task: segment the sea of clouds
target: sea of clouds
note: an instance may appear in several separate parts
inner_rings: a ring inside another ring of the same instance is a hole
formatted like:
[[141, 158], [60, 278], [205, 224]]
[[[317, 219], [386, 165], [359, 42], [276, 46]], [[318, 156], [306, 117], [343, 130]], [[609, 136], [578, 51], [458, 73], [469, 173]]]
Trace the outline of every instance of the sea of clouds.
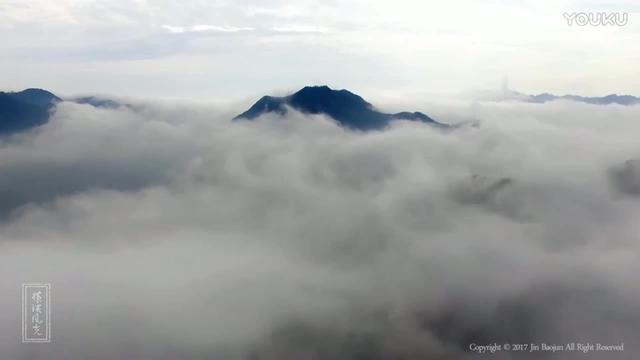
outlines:
[[[362, 133], [344, 130], [327, 118], [291, 112], [287, 119], [265, 116], [256, 121], [230, 122], [233, 112], [223, 107], [199, 103], [146, 101], [134, 107], [103, 109], [66, 102], [59, 104], [50, 124], [0, 141], [0, 358], [9, 360], [224, 359], [272, 360], [423, 359], [630, 359], [640, 352], [640, 111], [640, 107], [602, 106], [564, 102], [530, 104], [513, 102], [439, 105], [426, 110], [439, 121], [466, 124], [447, 132], [420, 123], [396, 122], [387, 130]], [[52, 283], [52, 343], [20, 344], [20, 284], [32, 282]], [[589, 342], [610, 345], [624, 343], [624, 352], [556, 352], [479, 354], [469, 350], [470, 344]]]

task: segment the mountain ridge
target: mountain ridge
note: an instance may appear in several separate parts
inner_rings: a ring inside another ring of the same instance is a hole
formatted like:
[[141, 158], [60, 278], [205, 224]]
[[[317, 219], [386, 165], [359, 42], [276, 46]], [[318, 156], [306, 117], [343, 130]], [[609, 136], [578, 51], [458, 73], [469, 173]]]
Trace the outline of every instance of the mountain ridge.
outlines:
[[319, 86], [306, 86], [294, 93], [283, 97], [263, 96], [246, 111], [236, 116], [233, 120], [251, 120], [267, 113], [275, 113], [282, 116], [286, 114], [289, 107], [306, 114], [324, 114], [335, 120], [344, 127], [357, 130], [372, 130], [385, 128], [392, 120], [401, 120], [418, 121], [438, 127], [447, 127], [449, 126], [438, 122], [420, 112], [385, 113], [377, 111], [373, 105], [358, 95], [345, 89], [335, 90], [325, 85]]
[[631, 106], [640, 104], [640, 98], [632, 95], [612, 93], [604, 96], [585, 96], [572, 94], [558, 95], [546, 92], [535, 94], [529, 94], [515, 90], [510, 89], [504, 86], [500, 91], [485, 91], [479, 95], [480, 100], [499, 101], [517, 101], [540, 104], [560, 100], [586, 103], [596, 105], [602, 105], [617, 104], [627, 106]]
[[556, 95], [549, 93], [542, 93], [535, 95], [528, 95], [527, 102], [542, 103], [558, 100], [567, 100], [592, 104], [599, 105], [603, 105], [616, 104], [628, 106], [633, 105], [640, 104], [640, 98], [630, 95], [619, 95], [615, 93], [599, 97], [589, 97], [571, 94], [561, 95]]
[[0, 92], [0, 135], [6, 135], [43, 125], [48, 121], [50, 112], [61, 99], [45, 89], [30, 88], [17, 92]]

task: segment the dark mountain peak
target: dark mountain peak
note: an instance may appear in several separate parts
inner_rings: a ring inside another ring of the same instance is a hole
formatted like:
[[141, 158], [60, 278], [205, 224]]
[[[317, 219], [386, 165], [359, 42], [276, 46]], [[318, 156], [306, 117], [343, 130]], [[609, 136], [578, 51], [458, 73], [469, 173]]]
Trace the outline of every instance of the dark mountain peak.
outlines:
[[18, 92], [6, 93], [15, 99], [20, 102], [37, 106], [48, 106], [52, 105], [63, 100], [52, 93], [46, 90], [37, 88], [29, 88]]
[[306, 86], [289, 96], [295, 97], [293, 96], [330, 96], [336, 93], [344, 92], [354, 95], [348, 91], [343, 89], [339, 90], [335, 90], [326, 85], [317, 85], [313, 86]]
[[287, 113], [287, 106], [306, 114], [322, 114], [331, 117], [343, 126], [348, 128], [362, 130], [381, 129], [388, 125], [390, 121], [399, 119], [425, 122], [433, 125], [446, 126], [436, 122], [423, 113], [415, 112], [402, 112], [395, 114], [387, 114], [376, 111], [372, 105], [359, 96], [347, 90], [334, 90], [325, 85], [322, 86], [307, 86], [290, 95], [283, 97], [264, 96], [246, 111], [233, 119], [254, 119], [263, 114], [272, 113], [283, 115]]
[[354, 108], [372, 108], [371, 104], [367, 102], [361, 97], [347, 90], [334, 90], [325, 85], [323, 86], [307, 86], [292, 95], [288, 96], [289, 101], [292, 105], [300, 107], [307, 110], [312, 113], [322, 113], [347, 107]]
[[41, 89], [30, 88], [19, 92], [0, 92], [0, 135], [10, 134], [45, 124], [48, 120], [50, 115], [50, 111], [61, 99], [48, 91]]
[[49, 91], [41, 88], [28, 88], [18, 92], [15, 92], [15, 94], [19, 94], [31, 96], [44, 96], [56, 99], [59, 99], [56, 95]]
[[345, 89], [336, 90], [332, 89], [326, 85], [322, 85], [320, 86], [306, 86], [290, 96], [291, 97], [304, 97], [308, 96], [313, 97], [317, 97], [340, 98], [345, 99], [362, 104], [370, 105], [361, 97]]
[[301, 93], [320, 93], [324, 92], [327, 93], [333, 91], [329, 86], [325, 85], [314, 85], [312, 86], [306, 86], [296, 92], [296, 94]]

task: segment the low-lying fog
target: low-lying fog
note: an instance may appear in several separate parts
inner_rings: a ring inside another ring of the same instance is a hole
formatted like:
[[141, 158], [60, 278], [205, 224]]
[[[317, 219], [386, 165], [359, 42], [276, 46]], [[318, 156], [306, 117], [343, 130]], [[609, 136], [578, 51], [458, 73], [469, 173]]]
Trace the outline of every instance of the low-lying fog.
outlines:
[[[204, 104], [148, 102], [138, 108], [102, 109], [62, 102], [50, 124], [0, 141], [0, 355], [7, 360], [234, 359], [268, 360], [427, 359], [629, 359], [640, 351], [640, 108], [559, 102], [543, 104], [489, 103], [424, 109], [440, 122], [474, 121], [447, 132], [420, 123], [398, 122], [383, 132], [358, 133], [344, 130], [326, 118], [292, 113], [285, 120], [267, 116], [253, 122], [231, 122], [232, 110]], [[52, 283], [52, 344], [20, 344], [20, 285], [31, 281]], [[589, 353], [477, 354], [469, 351], [469, 344], [590, 342], [624, 344], [625, 352]]]

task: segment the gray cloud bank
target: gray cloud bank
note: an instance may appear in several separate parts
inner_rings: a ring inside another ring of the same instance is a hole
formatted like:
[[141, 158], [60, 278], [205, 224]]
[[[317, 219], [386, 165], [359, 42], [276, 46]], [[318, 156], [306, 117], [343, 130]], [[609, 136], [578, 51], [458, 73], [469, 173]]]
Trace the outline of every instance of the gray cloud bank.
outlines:
[[[140, 108], [99, 109], [72, 103], [61, 103], [51, 122], [33, 131], [2, 140], [0, 147], [0, 347], [3, 359], [257, 359], [629, 359], [640, 352], [639, 219], [638, 133], [640, 108], [561, 103], [543, 104], [496, 103], [463, 107], [450, 105], [432, 110], [445, 120], [480, 120], [480, 124], [443, 133], [423, 124], [399, 122], [383, 132], [358, 133], [345, 131], [328, 119], [292, 113], [285, 119], [264, 117], [254, 122], [229, 122], [231, 111], [204, 104], [148, 103]], [[20, 283], [52, 282], [52, 344], [20, 344]], [[475, 354], [468, 345], [512, 342], [560, 344], [586, 341], [625, 345], [625, 352], [559, 352]]]

